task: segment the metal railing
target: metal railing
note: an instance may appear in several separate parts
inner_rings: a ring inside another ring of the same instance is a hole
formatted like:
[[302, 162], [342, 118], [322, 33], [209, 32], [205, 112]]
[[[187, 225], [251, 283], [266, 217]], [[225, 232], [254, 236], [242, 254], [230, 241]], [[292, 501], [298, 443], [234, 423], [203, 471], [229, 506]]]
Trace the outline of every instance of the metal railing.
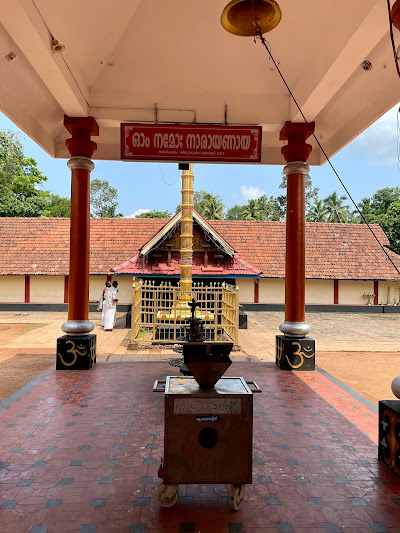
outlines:
[[169, 282], [163, 282], [157, 286], [154, 281], [146, 281], [134, 278], [133, 285], [131, 342], [138, 345], [160, 344], [182, 344], [186, 339], [187, 320], [190, 316], [190, 309], [185, 302], [195, 298], [196, 302], [200, 304], [196, 311], [196, 316], [203, 319], [206, 341], [210, 342], [233, 341], [234, 345], [238, 346], [239, 314], [239, 289], [233, 285], [213, 282], [209, 285], [193, 282], [192, 289], [189, 293], [181, 290], [180, 286], [174, 286]]

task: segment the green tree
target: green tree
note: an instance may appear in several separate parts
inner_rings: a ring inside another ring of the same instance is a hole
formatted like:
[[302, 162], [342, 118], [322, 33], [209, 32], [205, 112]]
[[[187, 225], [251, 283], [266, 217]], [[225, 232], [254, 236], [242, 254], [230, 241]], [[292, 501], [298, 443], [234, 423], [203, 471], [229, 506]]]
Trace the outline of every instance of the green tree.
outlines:
[[390, 249], [394, 251], [395, 253], [400, 254], [400, 200], [391, 203], [385, 213], [376, 216], [374, 221], [380, 225], [387, 236], [390, 242]]
[[392, 188], [386, 187], [387, 188], [380, 189], [372, 196], [371, 201], [371, 207], [373, 215], [378, 215], [386, 213], [392, 203], [400, 201], [400, 187], [396, 187]]
[[238, 205], [234, 205], [233, 207], [228, 209], [226, 213], [224, 218], [228, 220], [241, 220], [245, 217], [243, 217], [242, 209], [243, 211], [243, 206]]
[[214, 195], [210, 193], [206, 193], [203, 198], [201, 203], [196, 208], [200, 213], [205, 218], [209, 220], [219, 220], [223, 218], [224, 205], [219, 195]]
[[274, 221], [280, 221], [285, 219], [286, 213], [286, 197], [283, 195], [279, 195], [278, 197], [270, 196], [265, 215], [265, 220]]
[[323, 200], [323, 204], [326, 210], [326, 222], [334, 222], [343, 223], [347, 222], [350, 214], [350, 210], [349, 206], [344, 204], [347, 199], [347, 197], [343, 195], [339, 197], [336, 192], [334, 192]]
[[24, 155], [23, 148], [18, 135], [9, 131], [0, 131], [0, 216], [21, 217], [36, 217], [41, 216], [46, 207], [48, 194], [47, 192], [40, 189], [40, 187], [47, 178], [38, 170], [36, 161], [32, 158], [29, 158]]
[[139, 215], [134, 218], [170, 218], [172, 214], [168, 211], [160, 211], [152, 210], [147, 212], [146, 212]]
[[65, 218], [70, 217], [71, 207], [71, 203], [70, 199], [65, 197], [61, 197], [55, 194], [50, 194], [47, 200], [48, 203], [43, 215], [47, 217], [61, 217]]
[[[207, 219], [219, 219], [223, 218], [224, 205], [219, 195], [214, 195], [204, 190], [194, 191], [193, 202], [193, 207], [203, 216]], [[178, 205], [176, 211], [177, 212], [181, 210], [181, 205]]]
[[[355, 223], [365, 223], [365, 221], [370, 222], [372, 217], [374, 216], [371, 198], [363, 198], [357, 205], [358, 209], [353, 211], [353, 219]], [[360, 214], [361, 211], [361, 216]]]
[[322, 200], [316, 199], [308, 211], [306, 216], [306, 220], [310, 222], [326, 222], [327, 209]]
[[247, 220], [262, 220], [263, 218], [263, 214], [264, 214], [260, 204], [257, 199], [250, 199], [246, 205], [244, 205], [242, 210], [243, 218]]
[[90, 209], [91, 217], [98, 218], [110, 218], [123, 216], [121, 214], [116, 212], [118, 204], [118, 193], [116, 188], [111, 187], [107, 180], [91, 179], [90, 200]]

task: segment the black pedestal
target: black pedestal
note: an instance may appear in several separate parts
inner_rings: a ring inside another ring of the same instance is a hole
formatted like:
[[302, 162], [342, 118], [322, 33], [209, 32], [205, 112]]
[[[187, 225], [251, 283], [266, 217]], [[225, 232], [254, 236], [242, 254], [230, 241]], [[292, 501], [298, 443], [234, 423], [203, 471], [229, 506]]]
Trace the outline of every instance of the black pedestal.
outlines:
[[282, 335], [276, 335], [276, 363], [282, 370], [299, 371], [311, 371], [315, 370], [315, 340], [308, 337], [299, 338]]
[[246, 315], [243, 311], [239, 311], [239, 329], [248, 329], [248, 325], [247, 314]]
[[379, 401], [379, 436], [378, 459], [384, 463], [393, 473], [400, 477], [400, 400], [386, 400], [382, 401]]
[[65, 335], [57, 339], [57, 350], [56, 369], [59, 370], [65, 369], [74, 370], [84, 370], [92, 368], [96, 362], [96, 334], [88, 334], [90, 335], [76, 336]]

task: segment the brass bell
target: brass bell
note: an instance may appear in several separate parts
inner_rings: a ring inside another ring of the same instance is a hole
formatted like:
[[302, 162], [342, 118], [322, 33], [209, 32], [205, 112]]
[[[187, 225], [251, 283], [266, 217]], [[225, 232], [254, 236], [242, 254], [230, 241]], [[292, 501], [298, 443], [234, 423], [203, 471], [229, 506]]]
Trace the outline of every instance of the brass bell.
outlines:
[[266, 33], [275, 28], [280, 22], [282, 15], [281, 9], [275, 0], [232, 0], [226, 5], [221, 16], [221, 23], [225, 30], [235, 35], [244, 36], [253, 36]]

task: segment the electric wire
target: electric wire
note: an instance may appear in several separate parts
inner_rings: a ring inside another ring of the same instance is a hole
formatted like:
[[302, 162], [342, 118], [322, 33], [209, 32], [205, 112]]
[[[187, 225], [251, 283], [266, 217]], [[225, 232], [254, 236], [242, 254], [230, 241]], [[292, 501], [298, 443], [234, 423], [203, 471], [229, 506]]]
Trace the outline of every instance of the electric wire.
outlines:
[[[400, 271], [390, 256], [388, 252], [375, 234], [369, 223], [355, 202], [347, 188], [336, 170], [317, 137], [314, 132], [312, 135], [317, 144], [330, 166], [334, 173], [361, 217], [384, 253], [400, 277]], [[275, 67], [287, 89], [289, 94], [306, 124], [310, 124], [309, 123], [296, 99], [280, 69], [272, 54], [269, 44], [259, 31], [255, 34], [255, 39], [259, 39], [267, 51]]]
[[159, 162], [159, 167], [161, 175], [161, 178], [164, 184], [171, 186], [174, 185], [180, 176], [179, 172], [178, 172], [176, 177], [173, 181], [169, 183], [170, 182], [165, 181], [165, 177], [163, 171], [162, 166]]

